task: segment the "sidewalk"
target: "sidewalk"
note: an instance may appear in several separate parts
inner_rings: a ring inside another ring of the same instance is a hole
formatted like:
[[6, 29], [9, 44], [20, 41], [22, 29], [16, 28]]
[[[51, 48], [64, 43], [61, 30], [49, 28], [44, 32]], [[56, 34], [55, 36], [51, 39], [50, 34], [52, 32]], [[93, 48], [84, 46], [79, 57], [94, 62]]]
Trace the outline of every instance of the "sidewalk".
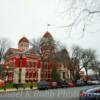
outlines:
[[0, 91], [0, 93], [7, 92], [12, 92], [23, 91], [32, 90], [36, 90], [38, 88], [36, 87], [35, 87], [31, 89], [29, 88], [24, 88], [26, 89], [21, 88], [17, 89], [15, 88], [3, 90], [5, 89], [2, 89]]

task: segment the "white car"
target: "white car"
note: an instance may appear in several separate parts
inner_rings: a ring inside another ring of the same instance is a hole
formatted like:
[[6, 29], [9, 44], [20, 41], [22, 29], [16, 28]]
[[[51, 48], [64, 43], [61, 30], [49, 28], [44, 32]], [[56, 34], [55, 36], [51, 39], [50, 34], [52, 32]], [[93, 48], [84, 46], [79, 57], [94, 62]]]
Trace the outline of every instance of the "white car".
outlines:
[[92, 81], [88, 81], [87, 83], [90, 85], [99, 85], [100, 83], [100, 81], [96, 80]]

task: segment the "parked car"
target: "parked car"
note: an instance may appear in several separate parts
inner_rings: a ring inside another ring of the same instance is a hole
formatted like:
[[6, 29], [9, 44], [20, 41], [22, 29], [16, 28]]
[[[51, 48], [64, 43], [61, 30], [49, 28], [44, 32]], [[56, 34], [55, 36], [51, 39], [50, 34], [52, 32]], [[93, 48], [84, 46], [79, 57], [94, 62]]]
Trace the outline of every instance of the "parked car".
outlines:
[[57, 82], [58, 87], [60, 88], [64, 88], [68, 87], [68, 83], [65, 81], [61, 80]]
[[100, 83], [100, 81], [96, 80], [94, 81], [87, 81], [87, 84], [90, 85], [99, 85]]
[[4, 87], [5, 86], [5, 82], [2, 80], [0, 80], [0, 87]]
[[76, 86], [84, 86], [85, 84], [86, 83], [82, 80], [77, 80], [76, 82]]
[[68, 82], [68, 87], [75, 87], [75, 84], [72, 82]]
[[94, 88], [88, 89], [81, 91], [80, 92], [80, 100], [100, 100], [100, 87], [96, 87]]
[[49, 84], [49, 88], [51, 89], [59, 87], [58, 86], [58, 85], [56, 81], [50, 81]]
[[20, 88], [21, 88], [25, 89], [24, 84], [18, 83], [20, 84], [15, 84], [14, 82], [13, 87], [17, 89]]
[[48, 89], [48, 85], [49, 86], [47, 81], [41, 81], [37, 83], [38, 90], [39, 89]]

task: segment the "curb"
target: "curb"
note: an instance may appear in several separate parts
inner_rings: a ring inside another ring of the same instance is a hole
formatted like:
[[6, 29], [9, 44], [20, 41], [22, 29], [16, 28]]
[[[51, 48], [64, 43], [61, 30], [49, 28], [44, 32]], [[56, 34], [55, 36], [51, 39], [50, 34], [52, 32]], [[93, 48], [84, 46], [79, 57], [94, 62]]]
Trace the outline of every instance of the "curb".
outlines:
[[20, 88], [18, 90], [14, 88], [15, 89], [12, 89], [0, 90], [0, 93], [7, 92], [17, 92], [22, 91], [33, 90], [37, 90], [37, 88], [35, 87], [31, 89], [29, 88], [24, 88], [26, 89]]

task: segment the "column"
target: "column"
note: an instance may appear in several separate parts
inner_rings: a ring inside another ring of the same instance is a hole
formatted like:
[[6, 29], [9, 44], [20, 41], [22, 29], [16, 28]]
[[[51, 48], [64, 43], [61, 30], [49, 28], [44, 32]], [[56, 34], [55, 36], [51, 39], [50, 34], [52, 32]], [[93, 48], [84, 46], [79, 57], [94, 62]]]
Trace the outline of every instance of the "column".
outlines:
[[41, 79], [41, 69], [39, 67], [38, 72], [38, 81], [42, 80]]

